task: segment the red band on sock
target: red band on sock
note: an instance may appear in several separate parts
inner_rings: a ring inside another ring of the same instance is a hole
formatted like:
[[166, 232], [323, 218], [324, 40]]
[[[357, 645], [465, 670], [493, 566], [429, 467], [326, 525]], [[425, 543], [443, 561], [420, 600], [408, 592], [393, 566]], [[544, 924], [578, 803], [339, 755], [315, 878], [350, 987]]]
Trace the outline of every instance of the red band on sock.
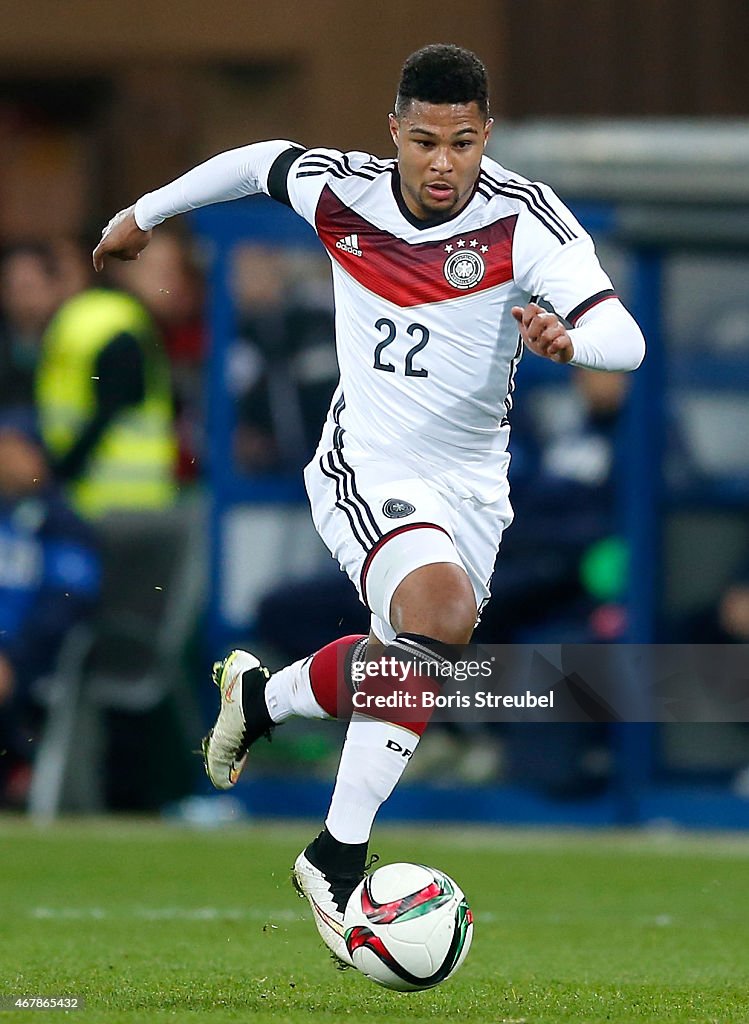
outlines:
[[313, 655], [309, 670], [311, 688], [316, 701], [326, 713], [336, 718], [350, 719], [353, 709], [351, 702], [351, 691], [344, 674], [348, 654], [353, 645], [364, 638], [363, 635], [351, 635], [339, 639], [329, 644]]
[[316, 700], [326, 713], [336, 718], [349, 720], [354, 710], [371, 717], [390, 722], [421, 736], [426, 728], [433, 710], [424, 699], [424, 693], [436, 694], [440, 689], [435, 683], [411, 671], [396, 680], [384, 669], [377, 673], [377, 660], [366, 663], [372, 666], [365, 679], [355, 681], [356, 705], [352, 701], [352, 687], [347, 677], [347, 670], [351, 648], [364, 637], [360, 635], [350, 635], [334, 641], [313, 655], [309, 669], [311, 689]]
[[[419, 736], [425, 731], [434, 709], [427, 695], [434, 696], [440, 692], [439, 686], [433, 681], [421, 676], [412, 668], [405, 673], [405, 678], [394, 679], [391, 671], [387, 671], [387, 665], [381, 667], [381, 674], [375, 674], [375, 666], [380, 666], [380, 662], [376, 660], [370, 662], [372, 674], [358, 682], [353, 708], [359, 713], [395, 724], [409, 730]], [[398, 663], [398, 671], [404, 667], [402, 663]]]

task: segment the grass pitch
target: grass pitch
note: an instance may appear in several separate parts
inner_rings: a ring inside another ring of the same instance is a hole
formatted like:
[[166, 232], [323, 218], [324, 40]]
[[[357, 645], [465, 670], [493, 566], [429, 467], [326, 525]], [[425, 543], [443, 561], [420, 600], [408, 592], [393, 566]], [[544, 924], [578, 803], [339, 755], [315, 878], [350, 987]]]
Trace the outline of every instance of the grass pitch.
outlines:
[[749, 1013], [749, 839], [455, 829], [377, 829], [372, 845], [383, 861], [417, 860], [445, 869], [464, 887], [475, 913], [474, 943], [465, 965], [453, 979], [433, 991], [409, 995], [386, 992], [352, 970], [341, 974], [332, 967], [304, 904], [289, 887], [290, 864], [314, 831], [309, 825], [247, 825], [209, 834], [161, 824], [123, 821], [68, 822], [40, 831], [23, 821], [0, 818], [0, 996], [79, 996], [86, 1000], [86, 1009], [71, 1011], [18, 1010], [0, 1014], [0, 1020], [119, 1022], [174, 1020], [212, 1024], [227, 1022], [328, 1022], [333, 1019], [392, 1024], [459, 1020], [514, 1024], [597, 1024], [601, 1022], [748, 1022]]

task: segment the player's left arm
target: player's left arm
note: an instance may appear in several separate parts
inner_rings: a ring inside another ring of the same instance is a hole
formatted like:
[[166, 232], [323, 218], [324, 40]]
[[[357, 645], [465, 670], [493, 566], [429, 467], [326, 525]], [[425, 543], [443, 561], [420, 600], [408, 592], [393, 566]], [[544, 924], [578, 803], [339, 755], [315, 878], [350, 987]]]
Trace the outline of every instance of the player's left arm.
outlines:
[[617, 297], [613, 285], [599, 263], [592, 240], [573, 215], [549, 187], [536, 182], [524, 185], [526, 201], [520, 210], [513, 239], [513, 263], [515, 280], [527, 294], [544, 298], [562, 317], [543, 309], [535, 301], [511, 309], [524, 342], [535, 353], [556, 362], [600, 370], [629, 371], [640, 365], [645, 353], [645, 342], [639, 326]]
[[555, 313], [545, 310], [533, 301], [522, 307], [512, 307], [512, 314], [518, 323], [520, 333], [526, 346], [537, 355], [547, 358], [554, 362], [594, 369], [614, 371], [631, 371], [639, 366], [645, 354], [645, 342], [641, 330], [632, 316], [615, 296], [609, 296], [582, 315], [574, 328], [567, 328], [565, 324]]

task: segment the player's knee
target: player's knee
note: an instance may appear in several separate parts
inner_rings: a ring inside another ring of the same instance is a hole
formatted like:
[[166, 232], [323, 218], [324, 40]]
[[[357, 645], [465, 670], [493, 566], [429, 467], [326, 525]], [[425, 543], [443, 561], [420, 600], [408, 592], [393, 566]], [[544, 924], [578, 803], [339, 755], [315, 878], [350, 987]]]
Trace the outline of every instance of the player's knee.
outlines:
[[396, 590], [391, 603], [390, 612], [391, 623], [396, 632], [417, 633], [447, 644], [468, 644], [475, 626], [477, 614], [475, 596], [468, 576], [461, 567], [451, 563], [437, 563], [419, 568], [405, 578]]
[[463, 645], [469, 642], [475, 627], [476, 619], [475, 603], [470, 604], [464, 601], [445, 601], [432, 610], [428, 616], [422, 616], [418, 628], [416, 623], [409, 625], [407, 616], [401, 631], [408, 631], [412, 629], [445, 644], [456, 645]]

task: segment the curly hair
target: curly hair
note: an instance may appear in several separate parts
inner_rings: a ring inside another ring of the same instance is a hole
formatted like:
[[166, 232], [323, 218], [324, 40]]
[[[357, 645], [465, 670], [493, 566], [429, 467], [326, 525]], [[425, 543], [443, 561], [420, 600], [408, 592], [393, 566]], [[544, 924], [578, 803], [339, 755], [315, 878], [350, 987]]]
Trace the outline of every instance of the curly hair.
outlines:
[[403, 66], [395, 104], [395, 114], [400, 120], [413, 100], [435, 104], [448, 104], [476, 102], [482, 115], [487, 119], [489, 113], [488, 90], [488, 78], [485, 66], [473, 52], [457, 46], [448, 44], [431, 44], [409, 55]]

